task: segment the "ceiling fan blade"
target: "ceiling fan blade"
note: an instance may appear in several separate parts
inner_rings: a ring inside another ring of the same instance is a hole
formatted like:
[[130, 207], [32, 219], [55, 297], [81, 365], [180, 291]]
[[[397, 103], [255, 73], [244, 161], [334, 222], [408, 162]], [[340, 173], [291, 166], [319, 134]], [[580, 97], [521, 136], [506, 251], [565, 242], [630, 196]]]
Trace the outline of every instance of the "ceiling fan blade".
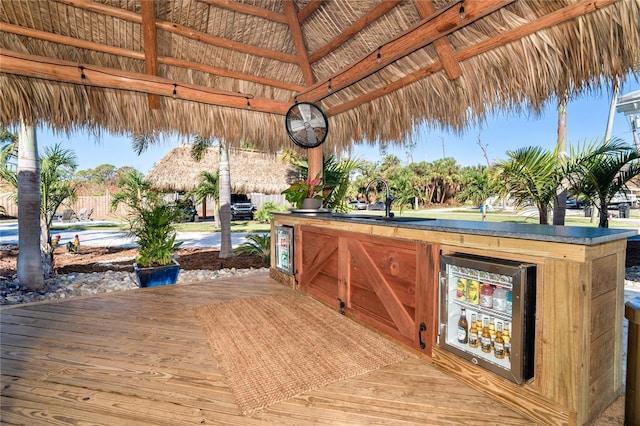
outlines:
[[326, 128], [326, 123], [323, 117], [317, 116], [308, 122], [313, 128]]
[[295, 119], [293, 119], [289, 121], [289, 128], [290, 128], [292, 132], [297, 132], [304, 129], [305, 127], [305, 122], [301, 120]]
[[311, 105], [303, 103], [304, 104], [298, 104], [298, 109], [302, 117], [303, 121], [307, 122], [311, 121], [312, 117], [312, 114]]

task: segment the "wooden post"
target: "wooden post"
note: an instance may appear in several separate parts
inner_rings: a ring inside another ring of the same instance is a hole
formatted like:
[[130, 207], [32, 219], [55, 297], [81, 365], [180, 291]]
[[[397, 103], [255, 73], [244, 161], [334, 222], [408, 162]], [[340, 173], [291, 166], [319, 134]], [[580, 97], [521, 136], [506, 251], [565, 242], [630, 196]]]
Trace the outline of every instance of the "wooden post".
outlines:
[[319, 176], [323, 178], [322, 172], [323, 170], [323, 156], [321, 147], [316, 147], [308, 149], [308, 176], [312, 178]]

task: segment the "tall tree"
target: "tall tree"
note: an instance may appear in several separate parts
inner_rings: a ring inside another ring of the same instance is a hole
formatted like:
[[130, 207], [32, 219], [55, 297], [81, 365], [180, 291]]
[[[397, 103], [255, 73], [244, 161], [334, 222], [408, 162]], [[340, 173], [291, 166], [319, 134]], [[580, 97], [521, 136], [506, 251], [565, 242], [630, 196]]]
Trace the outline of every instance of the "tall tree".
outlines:
[[[568, 96], [566, 92], [561, 97], [558, 104], [558, 119], [556, 152], [558, 164], [562, 167], [566, 164], [566, 135], [567, 113], [567, 102]], [[559, 186], [557, 195], [554, 199], [553, 210], [553, 225], [565, 225], [567, 192], [567, 185], [563, 184]]]
[[221, 231], [221, 247], [219, 257], [223, 259], [234, 256], [231, 240], [231, 212], [230, 208], [231, 202], [231, 186], [229, 160], [228, 149], [226, 143], [221, 140], [219, 144], [220, 154], [220, 167], [219, 171], [220, 177], [220, 209]]
[[18, 175], [17, 179], [18, 189], [18, 217], [19, 251], [17, 261], [17, 274], [20, 285], [32, 290], [44, 289], [44, 279], [40, 247], [40, 178], [37, 143], [35, 129], [32, 125], [28, 125], [21, 121], [20, 125], [18, 143]]
[[[221, 247], [219, 255], [220, 258], [234, 257], [231, 240], [231, 213], [230, 209], [231, 201], [231, 186], [229, 160], [228, 150], [227, 145], [223, 140], [218, 141], [219, 155], [219, 168], [218, 173], [219, 179], [218, 183], [219, 187], [219, 209], [216, 217], [219, 217], [219, 226], [221, 230]], [[204, 156], [207, 151], [214, 143], [213, 139], [197, 136], [193, 142], [191, 154], [196, 161], [200, 161]], [[218, 224], [216, 218], [216, 226]]]

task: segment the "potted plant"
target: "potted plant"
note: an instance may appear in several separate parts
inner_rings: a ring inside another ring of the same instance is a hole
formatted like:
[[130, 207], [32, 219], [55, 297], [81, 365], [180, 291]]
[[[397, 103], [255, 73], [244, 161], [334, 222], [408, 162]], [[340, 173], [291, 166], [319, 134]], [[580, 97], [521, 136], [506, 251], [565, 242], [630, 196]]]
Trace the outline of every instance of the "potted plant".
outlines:
[[163, 200], [160, 194], [152, 189], [151, 183], [135, 170], [121, 179], [120, 184], [121, 191], [114, 195], [112, 206], [113, 210], [121, 203], [125, 203], [132, 213], [128, 218], [130, 234], [136, 241], [138, 245], [138, 254], [134, 263], [134, 268], [140, 287], [151, 287], [176, 283], [180, 267], [173, 257], [174, 252], [182, 243], [176, 241], [175, 224], [183, 219], [183, 212], [176, 206]]
[[308, 177], [305, 179], [301, 179], [295, 182], [288, 188], [281, 193], [285, 196], [286, 200], [294, 204], [297, 209], [320, 209], [322, 206], [323, 196], [322, 189], [323, 191], [322, 181], [319, 177], [315, 178]]

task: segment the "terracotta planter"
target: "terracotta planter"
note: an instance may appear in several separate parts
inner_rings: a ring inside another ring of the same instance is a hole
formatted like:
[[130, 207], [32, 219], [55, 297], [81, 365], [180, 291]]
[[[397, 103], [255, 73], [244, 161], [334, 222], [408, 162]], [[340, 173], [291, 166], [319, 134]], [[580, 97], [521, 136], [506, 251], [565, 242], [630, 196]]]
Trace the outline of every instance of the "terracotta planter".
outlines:
[[321, 199], [311, 198], [305, 198], [303, 202], [301, 208], [301, 209], [305, 210], [320, 209], [322, 206], [322, 201]]
[[134, 263], [134, 268], [139, 285], [142, 288], [169, 285], [174, 284], [177, 282], [180, 266], [174, 259], [171, 265], [152, 267], [138, 267], [138, 265]]

